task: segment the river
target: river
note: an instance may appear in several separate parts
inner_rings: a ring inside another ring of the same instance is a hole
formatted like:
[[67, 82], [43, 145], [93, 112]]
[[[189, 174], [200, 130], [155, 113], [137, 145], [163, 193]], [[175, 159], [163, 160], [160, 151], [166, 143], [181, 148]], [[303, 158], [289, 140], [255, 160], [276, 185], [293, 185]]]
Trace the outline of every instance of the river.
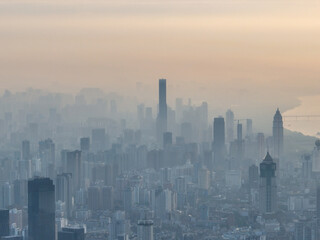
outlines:
[[[303, 133], [305, 135], [320, 137], [320, 94], [315, 96], [305, 96], [299, 98], [300, 105], [283, 113], [284, 123], [284, 127], [289, 130]], [[290, 116], [299, 116], [301, 117], [296, 118]], [[306, 117], [310, 115], [312, 117]], [[289, 116], [291, 117], [285, 117]]]

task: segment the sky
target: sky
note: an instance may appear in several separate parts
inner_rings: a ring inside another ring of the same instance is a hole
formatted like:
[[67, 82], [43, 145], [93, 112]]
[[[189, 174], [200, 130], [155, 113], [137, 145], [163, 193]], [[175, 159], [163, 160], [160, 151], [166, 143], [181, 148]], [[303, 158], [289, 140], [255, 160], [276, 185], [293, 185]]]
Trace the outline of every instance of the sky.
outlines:
[[273, 1], [214, 0], [210, 1], [176, 0], [169, 1], [109, 0], [0, 0], [0, 92], [5, 89], [20, 90], [30, 87], [47, 89], [53, 91], [74, 92], [84, 87], [99, 87], [107, 91], [117, 91], [121, 93], [135, 95], [142, 100], [157, 101], [157, 79], [168, 78], [168, 101], [172, 103], [176, 97], [192, 98], [194, 102], [207, 101], [218, 114], [230, 106], [243, 114], [260, 115], [263, 106], [268, 111], [274, 111], [276, 107], [288, 109], [299, 103], [298, 97], [319, 94], [320, 58], [320, 2], [307, 0]]

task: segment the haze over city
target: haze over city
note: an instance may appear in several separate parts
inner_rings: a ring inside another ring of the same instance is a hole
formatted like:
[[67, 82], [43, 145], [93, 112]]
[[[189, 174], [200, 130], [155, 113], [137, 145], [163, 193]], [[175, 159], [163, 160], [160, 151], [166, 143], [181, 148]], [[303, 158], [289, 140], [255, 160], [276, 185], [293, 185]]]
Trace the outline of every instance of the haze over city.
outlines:
[[308, 0], [276, 1], [254, 0], [148, 0], [1, 0], [0, 8], [0, 240], [282, 240], [320, 240], [320, 94], [319, 87], [320, 67], [320, 2]]

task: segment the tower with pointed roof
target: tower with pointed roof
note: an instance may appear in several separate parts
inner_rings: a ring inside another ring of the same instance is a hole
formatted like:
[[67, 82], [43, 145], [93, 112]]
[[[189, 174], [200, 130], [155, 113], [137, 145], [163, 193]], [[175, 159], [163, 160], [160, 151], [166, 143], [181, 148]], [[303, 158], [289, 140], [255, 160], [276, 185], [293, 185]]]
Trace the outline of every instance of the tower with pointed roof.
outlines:
[[259, 191], [260, 209], [261, 213], [266, 214], [275, 212], [277, 208], [277, 197], [276, 172], [276, 164], [268, 152], [266, 156], [262, 162], [260, 164], [260, 176]]
[[274, 116], [273, 123], [273, 155], [275, 159], [281, 160], [283, 156], [283, 145], [284, 141], [283, 128], [283, 123], [282, 116], [278, 108]]

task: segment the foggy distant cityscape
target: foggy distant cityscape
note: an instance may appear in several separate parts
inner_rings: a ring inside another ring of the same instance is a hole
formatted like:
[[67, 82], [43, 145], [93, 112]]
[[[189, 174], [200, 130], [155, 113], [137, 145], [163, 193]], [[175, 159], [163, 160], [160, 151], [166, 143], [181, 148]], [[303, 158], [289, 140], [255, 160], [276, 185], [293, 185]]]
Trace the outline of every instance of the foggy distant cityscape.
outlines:
[[233, 109], [225, 109], [225, 115], [209, 118], [208, 103], [204, 102], [199, 105], [192, 104], [192, 99], [176, 98], [174, 107], [167, 104], [168, 79], [154, 80], [154, 88], [158, 89], [157, 108], [146, 102], [137, 103], [131, 115], [125, 108], [131, 104], [128, 99], [115, 93], [107, 93], [95, 88], [82, 89], [76, 96], [32, 89], [15, 93], [7, 90], [0, 98], [0, 230], [0, 239], [39, 240], [157, 240], [163, 239], [200, 240], [266, 240], [270, 239], [293, 240], [319, 240], [320, 208], [320, 140], [284, 129], [281, 109], [275, 108], [274, 115], [264, 116], [270, 120], [271, 134], [255, 131], [254, 118], [239, 119]]
[[320, 1], [314, 0], [29, 0], [0, 0], [0, 240], [320, 240]]

